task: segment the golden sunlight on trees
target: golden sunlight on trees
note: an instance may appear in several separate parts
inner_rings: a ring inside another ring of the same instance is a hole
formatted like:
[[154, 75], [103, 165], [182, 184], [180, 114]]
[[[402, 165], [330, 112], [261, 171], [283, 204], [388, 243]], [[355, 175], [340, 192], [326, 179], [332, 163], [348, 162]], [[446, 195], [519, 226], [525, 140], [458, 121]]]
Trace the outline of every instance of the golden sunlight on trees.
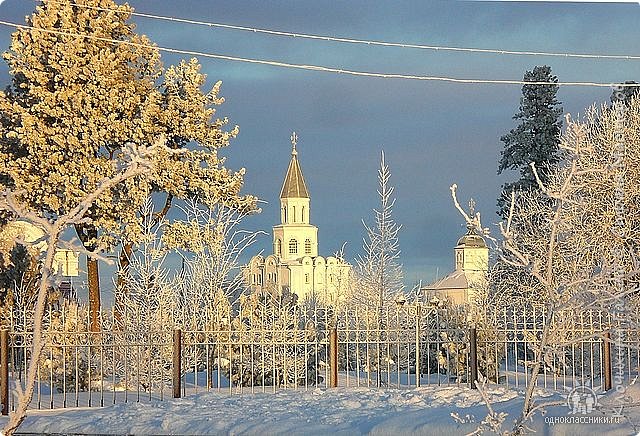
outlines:
[[[118, 158], [126, 142], [147, 146], [163, 134], [169, 149], [182, 149], [181, 153], [165, 153], [149, 178], [135, 177], [102, 193], [87, 213], [89, 219], [75, 226], [78, 235], [87, 250], [99, 252], [123, 243], [122, 267], [126, 269], [128, 256], [141, 231], [138, 209], [151, 191], [163, 192], [158, 219], [165, 216], [173, 199], [199, 195], [245, 211], [255, 209], [255, 197], [240, 195], [244, 171], [233, 172], [223, 167], [216, 151], [237, 134], [237, 128], [225, 131], [226, 119], [216, 119], [214, 106], [222, 103], [219, 82], [208, 92], [202, 90], [206, 79], [195, 59], [164, 70], [157, 50], [145, 36], [137, 35], [130, 20], [132, 8], [127, 5], [116, 5], [112, 0], [88, 0], [78, 3], [112, 10], [107, 11], [54, 2], [43, 3], [26, 22], [36, 29], [22, 28], [14, 32], [10, 49], [4, 54], [12, 80], [6, 92], [0, 95], [0, 122], [3, 128], [0, 143], [0, 189], [20, 190], [17, 200], [32, 209], [55, 218], [65, 214], [105, 179], [114, 175], [113, 160]], [[89, 258], [87, 266], [93, 329], [97, 328], [100, 295], [97, 260]]]

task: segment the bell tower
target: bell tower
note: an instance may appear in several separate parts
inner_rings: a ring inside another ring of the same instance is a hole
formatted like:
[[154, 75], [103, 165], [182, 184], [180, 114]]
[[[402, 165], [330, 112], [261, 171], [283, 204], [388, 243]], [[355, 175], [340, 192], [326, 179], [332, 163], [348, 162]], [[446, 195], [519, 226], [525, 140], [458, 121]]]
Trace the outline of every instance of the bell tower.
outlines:
[[298, 259], [305, 256], [318, 257], [317, 227], [310, 224], [310, 198], [298, 159], [298, 153], [297, 149], [298, 137], [294, 131], [290, 137], [292, 146], [291, 158], [280, 194], [280, 207], [281, 223], [273, 228], [273, 254], [284, 260]]

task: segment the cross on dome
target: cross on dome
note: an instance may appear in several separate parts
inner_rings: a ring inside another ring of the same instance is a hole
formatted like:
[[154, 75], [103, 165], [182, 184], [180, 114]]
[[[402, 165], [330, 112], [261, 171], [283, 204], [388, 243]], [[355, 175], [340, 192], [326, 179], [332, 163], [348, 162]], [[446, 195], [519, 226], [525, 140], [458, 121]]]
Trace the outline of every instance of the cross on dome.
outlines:
[[292, 145], [292, 155], [297, 155], [297, 153], [296, 146], [298, 141], [298, 137], [295, 131], [293, 131], [291, 137], [290, 137]]

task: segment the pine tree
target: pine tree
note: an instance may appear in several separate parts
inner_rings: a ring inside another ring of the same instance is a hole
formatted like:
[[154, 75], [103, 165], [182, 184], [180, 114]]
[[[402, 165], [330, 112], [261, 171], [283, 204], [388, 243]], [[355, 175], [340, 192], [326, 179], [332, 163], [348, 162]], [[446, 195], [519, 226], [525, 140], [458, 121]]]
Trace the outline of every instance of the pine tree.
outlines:
[[[559, 151], [559, 146], [562, 123], [561, 116], [563, 112], [561, 104], [555, 97], [559, 88], [556, 84], [537, 85], [533, 84], [524, 84], [522, 90], [519, 112], [514, 115], [513, 119], [521, 121], [519, 125], [500, 139], [505, 145], [498, 167], [498, 175], [507, 170], [519, 170], [520, 178], [513, 182], [505, 183], [497, 203], [499, 215], [505, 218], [508, 211], [508, 203], [511, 191], [517, 191], [540, 190], [529, 163], [534, 163], [539, 176], [542, 182], [546, 183], [549, 175], [560, 160]], [[557, 83], [558, 79], [553, 75], [549, 66], [536, 66], [533, 70], [525, 72], [523, 81], [528, 82], [538, 82]]]
[[[150, 192], [164, 192], [165, 196], [158, 216], [165, 216], [173, 198], [202, 194], [236, 207], [252, 209], [256, 199], [239, 196], [244, 171], [233, 172], [223, 167], [216, 151], [236, 135], [238, 129], [224, 130], [227, 119], [214, 119], [215, 107], [224, 101], [218, 96], [220, 82], [209, 92], [201, 91], [206, 79], [195, 59], [163, 71], [158, 49], [146, 37], [135, 34], [130, 18], [133, 8], [107, 0], [85, 0], [77, 3], [44, 2], [26, 22], [35, 29], [22, 28], [14, 32], [10, 49], [4, 55], [13, 82], [0, 97], [0, 189], [20, 189], [18, 200], [54, 219], [70, 210], [103, 180], [112, 176], [117, 170], [115, 165], [126, 143], [148, 146], [164, 135], [167, 147], [184, 150], [179, 155], [161, 151], [151, 178], [138, 177], [116, 186], [103, 194], [92, 206], [86, 222], [76, 225], [78, 236], [89, 251], [103, 251], [123, 240], [129, 249], [142, 232], [137, 210]], [[92, 320], [92, 329], [96, 329], [100, 298], [97, 261], [89, 258], [87, 268]], [[192, 147], [185, 146], [192, 141], [197, 143]]]

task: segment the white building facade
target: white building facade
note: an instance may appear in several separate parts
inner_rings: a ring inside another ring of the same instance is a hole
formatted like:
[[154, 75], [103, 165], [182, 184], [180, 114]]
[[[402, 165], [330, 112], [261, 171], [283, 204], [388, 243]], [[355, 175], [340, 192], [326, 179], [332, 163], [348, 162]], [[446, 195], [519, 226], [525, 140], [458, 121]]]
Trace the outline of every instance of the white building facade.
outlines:
[[450, 300], [454, 304], [474, 304], [479, 290], [486, 288], [489, 255], [489, 250], [483, 237], [477, 233], [473, 226], [467, 226], [467, 233], [460, 238], [454, 248], [454, 262], [455, 270], [446, 276], [421, 289], [428, 301], [433, 297]]
[[345, 295], [349, 285], [350, 264], [333, 256], [323, 257], [318, 254], [318, 228], [310, 223], [310, 196], [298, 161], [297, 138], [295, 131], [291, 137], [292, 145], [291, 158], [280, 194], [280, 224], [273, 226], [273, 239], [272, 254], [265, 257], [259, 255], [253, 257], [245, 269], [246, 280], [252, 291], [265, 290], [282, 292], [285, 288], [298, 295], [299, 299], [316, 298], [323, 303], [334, 304]]

